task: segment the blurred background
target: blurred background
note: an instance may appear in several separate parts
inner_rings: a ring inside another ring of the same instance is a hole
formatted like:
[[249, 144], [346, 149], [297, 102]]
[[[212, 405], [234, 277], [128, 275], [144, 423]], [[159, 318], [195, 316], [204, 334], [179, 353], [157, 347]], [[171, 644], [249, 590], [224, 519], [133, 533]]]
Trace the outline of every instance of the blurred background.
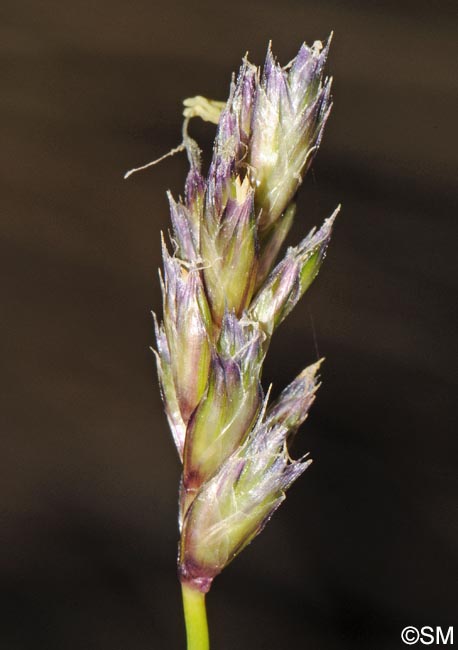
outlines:
[[[160, 230], [169, 227], [165, 190], [181, 193], [188, 163], [182, 154], [123, 182], [124, 171], [160, 156], [181, 141], [181, 99], [198, 94], [225, 100], [231, 75], [248, 49], [252, 62], [262, 63], [269, 38], [280, 61], [286, 65], [305, 39], [309, 44], [335, 32], [327, 71], [335, 77], [333, 110], [320, 151], [302, 189], [291, 244], [320, 222], [341, 202], [343, 206], [320, 278], [278, 332], [265, 367], [265, 385], [273, 381], [275, 393], [318, 356], [326, 356], [318, 398], [298, 441], [297, 454], [309, 449], [315, 461], [264, 532], [216, 581], [207, 601], [214, 650], [306, 648], [315, 650], [403, 648], [399, 633], [406, 625], [452, 625], [457, 622], [458, 541], [456, 443], [452, 414], [456, 361], [455, 309], [456, 305], [456, 121], [458, 102], [456, 75], [456, 4], [450, 1], [274, 0], [107, 2], [5, 1], [0, 8], [2, 173], [0, 247], [2, 299], [2, 374], [0, 504], [1, 650], [184, 650], [185, 641], [176, 571], [178, 461], [162, 410], [154, 365], [151, 309], [161, 311], [157, 269], [160, 264]], [[191, 130], [208, 155], [215, 127], [196, 121]]]

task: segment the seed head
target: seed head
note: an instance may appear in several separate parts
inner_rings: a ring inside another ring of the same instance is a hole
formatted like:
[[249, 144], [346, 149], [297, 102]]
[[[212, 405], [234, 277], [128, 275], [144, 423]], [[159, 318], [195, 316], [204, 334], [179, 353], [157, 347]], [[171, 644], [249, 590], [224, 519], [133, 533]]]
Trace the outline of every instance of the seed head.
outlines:
[[[262, 365], [273, 333], [312, 283], [326, 254], [337, 209], [318, 231], [313, 229], [298, 246], [288, 248], [284, 258], [273, 267], [296, 214], [295, 194], [318, 148], [331, 107], [330, 92], [331, 80], [322, 78], [329, 45], [316, 42], [311, 48], [304, 44], [295, 58], [284, 68], [277, 63], [269, 46], [263, 72], [245, 58], [225, 104], [197, 96], [185, 102], [184, 142], [190, 165], [183, 199], [176, 200], [168, 193], [172, 225], [170, 253], [163, 241], [163, 323], [155, 321], [158, 374], [166, 413], [183, 467], [180, 495], [180, 530], [179, 571], [181, 580], [207, 592], [214, 577], [259, 533], [285, 497], [286, 490], [311, 462], [304, 457], [293, 461], [287, 448], [315, 398], [319, 363], [304, 369], [270, 407], [261, 387]], [[187, 134], [188, 119], [197, 115], [218, 124], [208, 175], [202, 173], [200, 148]]]

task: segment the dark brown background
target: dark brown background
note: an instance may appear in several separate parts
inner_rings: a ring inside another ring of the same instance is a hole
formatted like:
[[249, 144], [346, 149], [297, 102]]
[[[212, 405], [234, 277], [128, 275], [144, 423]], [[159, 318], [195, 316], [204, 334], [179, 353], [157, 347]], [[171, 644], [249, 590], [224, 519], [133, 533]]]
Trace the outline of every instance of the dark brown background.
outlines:
[[[296, 241], [342, 201], [343, 208], [322, 274], [279, 332], [266, 366], [265, 379], [278, 390], [317, 355], [326, 355], [322, 388], [297, 450], [309, 449], [316, 460], [264, 533], [217, 579], [208, 601], [214, 650], [306, 648], [311, 650], [403, 648], [399, 631], [406, 625], [456, 624], [457, 542], [455, 436], [451, 417], [456, 351], [453, 323], [456, 280], [455, 180], [457, 95], [455, 2], [279, 1], [107, 2], [44, 0], [40, 2], [5, 2], [0, 9], [2, 174], [1, 202], [2, 319], [1, 590], [0, 648], [7, 650], [137, 650], [184, 649], [180, 596], [175, 576], [177, 460], [161, 408], [153, 359], [150, 307], [159, 311], [159, 231], [168, 225], [165, 190], [181, 191], [187, 162], [178, 156], [124, 183], [122, 172], [158, 156], [180, 142], [180, 100], [196, 94], [225, 99], [230, 77], [246, 50], [260, 64], [269, 38], [282, 63], [289, 61], [305, 38], [310, 43], [336, 30], [328, 68], [335, 78], [335, 107], [319, 155], [301, 193], [299, 215], [290, 241]], [[214, 128], [196, 123], [192, 130], [208, 150]]]

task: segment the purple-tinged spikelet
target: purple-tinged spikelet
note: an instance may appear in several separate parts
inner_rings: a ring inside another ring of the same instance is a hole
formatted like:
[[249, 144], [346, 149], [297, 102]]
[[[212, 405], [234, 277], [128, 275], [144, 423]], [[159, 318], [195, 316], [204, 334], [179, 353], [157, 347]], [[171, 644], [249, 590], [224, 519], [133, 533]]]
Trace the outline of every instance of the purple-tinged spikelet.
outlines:
[[262, 529], [284, 499], [286, 491], [293, 481], [304, 472], [312, 461], [304, 458], [296, 461], [290, 459], [286, 445], [287, 438], [305, 419], [317, 388], [316, 373], [319, 363], [304, 370], [282, 394], [277, 402], [264, 417], [259, 418], [245, 442], [236, 449], [219, 468], [212, 478], [203, 485], [189, 509], [184, 522], [180, 559], [180, 577], [202, 590], [208, 590], [212, 580]]
[[304, 43], [295, 59], [284, 69], [275, 60], [269, 47], [261, 81], [258, 87], [253, 111], [249, 163], [252, 169], [252, 181], [256, 187], [256, 206], [259, 211], [259, 228], [262, 233], [278, 220], [293, 197], [313, 159], [320, 142], [323, 129], [330, 111], [330, 79], [322, 80], [322, 70], [327, 57], [329, 44], [323, 49], [320, 41], [309, 48]]

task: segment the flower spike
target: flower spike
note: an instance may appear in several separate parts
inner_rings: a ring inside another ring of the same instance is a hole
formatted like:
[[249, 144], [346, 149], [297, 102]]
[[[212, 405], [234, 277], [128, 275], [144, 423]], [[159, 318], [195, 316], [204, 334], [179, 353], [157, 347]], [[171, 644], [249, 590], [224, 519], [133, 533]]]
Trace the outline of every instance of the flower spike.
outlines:
[[[253, 538], [261, 531], [283, 501], [290, 486], [311, 465], [308, 456], [293, 461], [288, 448], [315, 399], [320, 361], [302, 371], [271, 405], [261, 385], [262, 366], [274, 331], [292, 310], [317, 276], [329, 245], [337, 209], [318, 230], [314, 228], [298, 245], [289, 247], [280, 263], [275, 263], [296, 215], [295, 195], [318, 149], [331, 108], [331, 79], [323, 76], [331, 38], [324, 46], [318, 40], [310, 47], [304, 43], [293, 61], [281, 68], [269, 45], [263, 70], [244, 58], [238, 76], [232, 80], [227, 102], [218, 102], [198, 96], [185, 100], [183, 142], [178, 149], [186, 150], [190, 166], [183, 199], [176, 200], [168, 193], [171, 218], [170, 250], [162, 243], [163, 269], [161, 284], [163, 303], [163, 322], [155, 321], [157, 371], [166, 414], [182, 465], [179, 511], [180, 544], [178, 562], [190, 648], [209, 649], [202, 599], [214, 579]], [[188, 134], [188, 120], [197, 116], [218, 125], [208, 174], [202, 174], [200, 147]]]

